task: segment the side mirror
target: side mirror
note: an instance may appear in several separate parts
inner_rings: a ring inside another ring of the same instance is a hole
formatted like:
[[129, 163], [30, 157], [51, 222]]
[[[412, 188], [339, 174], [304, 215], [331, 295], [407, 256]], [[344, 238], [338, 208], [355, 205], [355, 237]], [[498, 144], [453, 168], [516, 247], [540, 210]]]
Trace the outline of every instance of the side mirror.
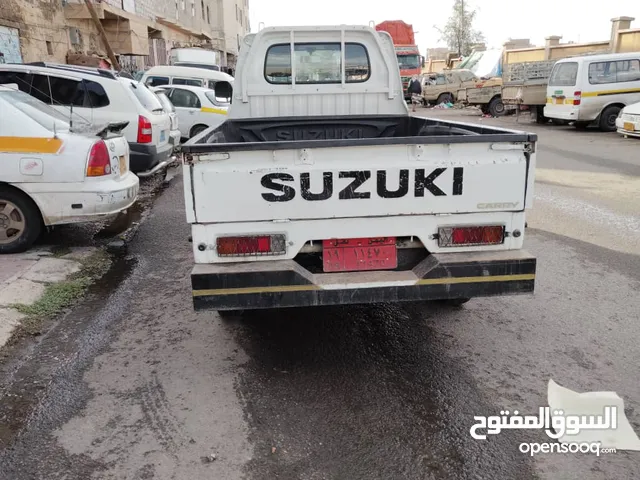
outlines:
[[233, 93], [233, 87], [229, 82], [225, 81], [219, 81], [214, 85], [215, 97], [218, 98], [225, 98], [231, 101]]

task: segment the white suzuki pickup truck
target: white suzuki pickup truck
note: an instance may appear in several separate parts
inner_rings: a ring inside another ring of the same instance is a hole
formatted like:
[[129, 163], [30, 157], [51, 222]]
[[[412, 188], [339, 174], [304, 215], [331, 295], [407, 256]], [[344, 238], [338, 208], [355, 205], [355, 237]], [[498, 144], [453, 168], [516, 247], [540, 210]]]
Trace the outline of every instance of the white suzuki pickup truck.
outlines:
[[186, 216], [191, 225], [195, 265], [191, 273], [194, 307], [223, 312], [281, 307], [426, 300], [444, 300], [458, 306], [473, 297], [533, 293], [537, 259], [522, 249], [525, 229], [525, 209], [532, 206], [537, 135], [517, 131], [411, 116], [404, 101], [401, 80], [391, 36], [364, 26], [268, 28], [244, 38], [227, 121], [194, 137], [182, 147]]

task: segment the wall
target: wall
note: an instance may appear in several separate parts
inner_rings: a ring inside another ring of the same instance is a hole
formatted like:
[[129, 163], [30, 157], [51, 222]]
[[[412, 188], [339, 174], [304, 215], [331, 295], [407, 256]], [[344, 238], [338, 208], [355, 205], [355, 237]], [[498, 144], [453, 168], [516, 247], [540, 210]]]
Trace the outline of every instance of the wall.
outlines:
[[622, 53], [631, 52], [640, 52], [640, 29], [630, 29], [621, 31], [619, 41], [618, 52]]
[[578, 44], [562, 45], [550, 48], [550, 59], [558, 59], [565, 58], [569, 56], [573, 56], [586, 54], [600, 52], [607, 53], [610, 49], [609, 41], [605, 42], [595, 42], [587, 44]]
[[505, 52], [505, 64], [525, 62], [541, 61], [545, 60], [545, 48], [544, 47], [540, 48], [517, 50], [509, 50]]
[[21, 54], [23, 62], [43, 61], [55, 61], [64, 60], [69, 47], [67, 31], [65, 27], [65, 20], [61, 2], [52, 2], [48, 0], [17, 1], [13, 0], [0, 0], [0, 25], [19, 29]]

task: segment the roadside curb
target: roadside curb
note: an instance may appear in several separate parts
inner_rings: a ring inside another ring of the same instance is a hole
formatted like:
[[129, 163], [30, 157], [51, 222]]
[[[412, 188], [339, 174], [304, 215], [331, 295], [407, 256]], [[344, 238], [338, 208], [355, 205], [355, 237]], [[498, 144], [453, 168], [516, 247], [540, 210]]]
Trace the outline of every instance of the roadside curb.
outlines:
[[176, 176], [161, 174], [145, 179], [146, 193], [125, 214], [114, 221], [118, 230], [124, 225], [129, 225], [118, 233], [109, 236], [108, 231], [111, 224], [104, 228], [106, 235], [95, 239], [95, 245], [75, 247], [55, 246], [40, 246], [22, 254], [4, 255], [0, 256], [0, 349], [24, 336], [40, 334], [45, 321], [53, 318], [72, 307], [85, 296], [87, 289], [109, 271], [115, 259], [126, 255], [128, 245], [135, 237], [139, 228], [146, 218], [157, 196]]

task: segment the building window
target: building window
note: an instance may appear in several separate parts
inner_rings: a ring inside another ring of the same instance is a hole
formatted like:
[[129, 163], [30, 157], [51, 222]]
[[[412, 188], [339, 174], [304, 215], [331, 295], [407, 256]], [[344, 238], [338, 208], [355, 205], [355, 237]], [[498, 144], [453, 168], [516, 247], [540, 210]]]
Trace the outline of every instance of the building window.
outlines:
[[179, 5], [178, 0], [175, 0], [175, 8], [176, 20], [179, 16]]
[[195, 5], [195, 1], [193, 0], [191, 2], [191, 11], [192, 17], [195, 17], [196, 12]]
[[202, 19], [205, 20], [205, 11], [204, 0], [201, 0], [201, 9]]
[[183, 11], [187, 10], [186, 9], [186, 7], [185, 0], [181, 0], [181, 6]]
[[236, 21], [239, 21], [239, 9], [237, 4], [235, 5], [236, 15]]
[[206, 7], [207, 22], [210, 24], [211, 24], [210, 11], [209, 6]]
[[52, 55], [54, 54], [53, 50], [53, 46], [51, 41], [46, 41], [46, 45], [47, 53], [48, 55]]

